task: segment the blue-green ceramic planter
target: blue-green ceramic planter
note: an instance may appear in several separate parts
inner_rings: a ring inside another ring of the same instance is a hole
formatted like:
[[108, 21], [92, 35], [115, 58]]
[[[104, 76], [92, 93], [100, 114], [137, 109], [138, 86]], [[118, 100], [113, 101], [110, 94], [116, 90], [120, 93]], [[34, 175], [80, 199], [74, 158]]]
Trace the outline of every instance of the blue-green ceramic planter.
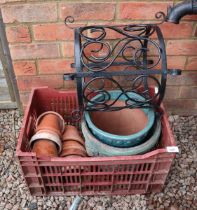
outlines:
[[[140, 144], [146, 136], [153, 125], [155, 117], [155, 114], [152, 108], [147, 108], [146, 109], [142, 109], [147, 116], [148, 120], [146, 127], [140, 131], [136, 133], [129, 135], [124, 136], [122, 135], [117, 135], [106, 132], [102, 130], [95, 126], [91, 119], [90, 114], [87, 110], [84, 114], [84, 116], [85, 120], [90, 130], [95, 137], [104, 143], [115, 147], [125, 148], [134, 146]], [[141, 100], [141, 101], [145, 100], [143, 97], [138, 94], [131, 92], [127, 94], [130, 95], [128, 96], [136, 100]], [[121, 93], [121, 91], [115, 91], [117, 90], [113, 91], [109, 91], [112, 100], [116, 99]], [[92, 99], [94, 101], [99, 99], [103, 95], [99, 94]], [[119, 99], [119, 100], [124, 101], [126, 100], [126, 95], [122, 95]]]

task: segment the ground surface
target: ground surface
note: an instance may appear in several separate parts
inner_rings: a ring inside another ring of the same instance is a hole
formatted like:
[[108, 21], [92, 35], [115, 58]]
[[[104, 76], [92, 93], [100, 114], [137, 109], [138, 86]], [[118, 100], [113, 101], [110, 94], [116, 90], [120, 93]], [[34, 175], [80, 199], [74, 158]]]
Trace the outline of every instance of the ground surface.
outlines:
[[[162, 193], [146, 195], [122, 196], [115, 196], [111, 199], [106, 196], [84, 197], [83, 201], [80, 205], [79, 209], [90, 210], [146, 210], [150, 209], [167, 210], [193, 210], [197, 209], [197, 147], [197, 117], [183, 117], [175, 115], [169, 117], [180, 151], [175, 160], [172, 168], [167, 180], [166, 185]], [[21, 209], [26, 210], [40, 210], [49, 209], [59, 210], [68, 209], [75, 197], [33, 197], [29, 194], [19, 168], [18, 163], [14, 155], [16, 142], [21, 123], [21, 119], [17, 111], [10, 110], [12, 111], [0, 111], [0, 146], [0, 172], [0, 210], [6, 210], [10, 209], [17, 210]]]

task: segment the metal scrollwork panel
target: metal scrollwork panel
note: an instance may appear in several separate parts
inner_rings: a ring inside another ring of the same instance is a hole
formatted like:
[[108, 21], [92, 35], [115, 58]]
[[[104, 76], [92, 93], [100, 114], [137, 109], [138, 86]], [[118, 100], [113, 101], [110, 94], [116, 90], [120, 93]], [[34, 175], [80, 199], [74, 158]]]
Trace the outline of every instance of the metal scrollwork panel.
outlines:
[[[114, 110], [126, 108], [146, 107], [150, 107], [158, 106], [164, 96], [167, 71], [167, 66], [165, 49], [165, 45], [162, 34], [158, 26], [154, 24], [129, 24], [131, 25], [108, 26], [87, 26], [79, 28], [75, 30], [75, 67], [77, 71], [77, 82], [79, 103], [83, 104], [83, 108], [86, 110], [101, 110], [105, 111], [110, 110]], [[141, 101], [132, 100], [127, 93], [132, 92], [140, 94], [145, 99]], [[118, 90], [122, 93], [115, 100], [111, 100], [109, 92], [111, 90]], [[125, 105], [120, 107], [116, 106], [116, 102], [123, 94], [126, 98]], [[97, 93], [103, 96], [101, 101], [95, 101], [91, 100]], [[157, 93], [152, 93], [149, 88], [153, 86], [157, 88]]]
[[[101, 26], [92, 26], [84, 27], [80, 30], [80, 34], [82, 42], [80, 56], [83, 67], [88, 71], [99, 72], [108, 70], [111, 66], [115, 66], [119, 60], [126, 62], [125, 65], [131, 66], [137, 69], [151, 69], [157, 66], [161, 59], [161, 49], [157, 41], [150, 38], [155, 32], [155, 26], [151, 25], [130, 25], [126, 26], [118, 26], [120, 27], [109, 26], [105, 27]], [[148, 57], [147, 56], [150, 52], [154, 52], [154, 63], [148, 66], [146, 60], [144, 60], [144, 56]], [[118, 35], [118, 40], [108, 40], [110, 33]]]
[[[154, 107], [154, 104], [158, 97], [161, 88], [159, 83], [157, 79], [149, 74], [149, 76], [143, 75], [139, 75], [132, 78], [127, 78], [127, 80], [130, 84], [128, 87], [123, 89], [121, 85], [115, 79], [111, 78], [101, 77], [97, 77], [90, 80], [85, 84], [83, 91], [83, 96], [85, 103], [85, 110], [92, 111], [111, 111], [120, 110], [126, 108], [143, 108]], [[142, 85], [145, 77], [150, 82], [155, 84], [157, 91], [146, 89]], [[120, 106], [119, 104], [117, 107], [116, 103], [124, 94], [125, 100], [125, 104]], [[130, 93], [137, 93], [140, 97], [139, 99], [130, 97]], [[114, 91], [112, 90], [119, 91], [115, 98], [111, 96], [110, 91]], [[99, 100], [95, 100], [95, 95], [99, 95]]]

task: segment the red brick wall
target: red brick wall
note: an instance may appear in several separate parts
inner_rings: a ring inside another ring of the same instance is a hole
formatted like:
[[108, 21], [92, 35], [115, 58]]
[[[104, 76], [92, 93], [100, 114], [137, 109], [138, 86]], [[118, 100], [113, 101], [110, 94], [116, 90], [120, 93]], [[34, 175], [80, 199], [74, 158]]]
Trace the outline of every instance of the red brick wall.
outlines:
[[[151, 1], [147, 0], [143, 1], [104, 0], [85, 1], [55, 1], [31, 0], [33, 1], [19, 0], [2, 0], [1, 3], [3, 19], [6, 25], [6, 31], [12, 57], [14, 68], [22, 101], [25, 106], [30, 91], [33, 86], [43, 86], [45, 85], [56, 88], [74, 88], [73, 82], [63, 82], [62, 75], [63, 73], [72, 71], [70, 64], [73, 60], [73, 31], [65, 27], [63, 21], [66, 16], [70, 15], [75, 16], [76, 24], [115, 23], [131, 23], [148, 22], [155, 19], [154, 15], [158, 11], [166, 11], [167, 6], [173, 1]], [[197, 29], [196, 16], [188, 16], [183, 19], [180, 25], [175, 25], [166, 23], [161, 26], [166, 41], [168, 57], [168, 68], [180, 68], [184, 70], [182, 76], [178, 77], [169, 77], [167, 91], [165, 101], [169, 109], [177, 112], [186, 112], [190, 109], [192, 113], [197, 113], [197, 45], [196, 37], [197, 35]]]

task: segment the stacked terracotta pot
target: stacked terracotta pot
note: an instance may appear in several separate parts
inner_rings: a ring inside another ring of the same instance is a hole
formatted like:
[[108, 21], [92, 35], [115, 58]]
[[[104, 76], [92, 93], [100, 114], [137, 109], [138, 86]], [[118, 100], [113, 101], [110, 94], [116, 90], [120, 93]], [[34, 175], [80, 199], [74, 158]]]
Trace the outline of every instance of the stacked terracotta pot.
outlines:
[[78, 156], [83, 157], [87, 156], [85, 148], [85, 144], [83, 139], [81, 137], [76, 127], [75, 127], [71, 125], [67, 125], [65, 131], [63, 135], [62, 142], [63, 140], [63, 148], [61, 154], [62, 157], [69, 157]]
[[60, 115], [56, 112], [48, 111], [50, 112], [45, 112], [39, 116], [36, 122], [36, 131], [34, 135], [32, 137], [30, 141], [30, 148], [31, 146], [33, 152], [35, 152], [37, 156], [44, 156], [55, 157], [59, 156], [59, 155], [63, 157], [76, 156], [82, 157], [86, 156], [86, 151], [84, 145], [84, 141], [79, 134], [77, 128], [73, 126], [69, 125], [65, 126], [64, 124], [64, 120], [61, 115]]

